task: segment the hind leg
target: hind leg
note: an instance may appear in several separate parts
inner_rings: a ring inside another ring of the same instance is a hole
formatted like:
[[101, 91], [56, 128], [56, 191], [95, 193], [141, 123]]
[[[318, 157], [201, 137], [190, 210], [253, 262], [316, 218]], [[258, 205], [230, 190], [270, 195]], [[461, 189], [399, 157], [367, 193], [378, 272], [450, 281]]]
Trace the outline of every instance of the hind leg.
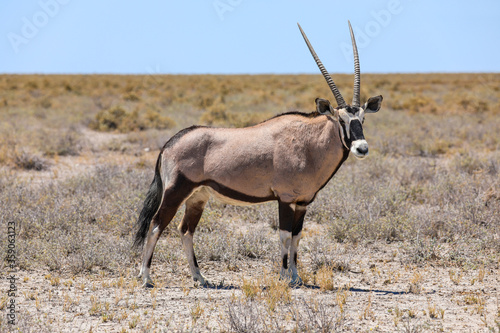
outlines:
[[186, 202], [186, 210], [182, 221], [178, 228], [181, 238], [184, 251], [189, 264], [193, 280], [198, 282], [203, 285], [210, 285], [209, 281], [201, 274], [194, 251], [193, 244], [193, 236], [197, 225], [202, 215], [205, 205], [209, 198], [209, 194], [203, 189], [198, 189]]
[[142, 280], [144, 287], [152, 287], [153, 283], [150, 277], [150, 270], [154, 249], [159, 238], [164, 229], [166, 228], [175, 215], [178, 209], [189, 195], [192, 189], [184, 184], [177, 183], [176, 186], [173, 186], [165, 190], [162, 202], [158, 211], [151, 221], [142, 256], [142, 262], [139, 276]]

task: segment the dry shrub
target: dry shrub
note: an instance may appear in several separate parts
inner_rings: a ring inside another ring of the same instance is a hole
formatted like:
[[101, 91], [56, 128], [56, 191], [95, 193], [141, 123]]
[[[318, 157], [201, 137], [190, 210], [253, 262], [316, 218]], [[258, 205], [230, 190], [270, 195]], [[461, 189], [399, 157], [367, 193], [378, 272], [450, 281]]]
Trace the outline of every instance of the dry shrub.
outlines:
[[297, 326], [297, 331], [304, 332], [333, 332], [342, 331], [345, 320], [345, 316], [344, 312], [339, 311], [338, 307], [333, 309], [322, 301], [316, 297], [311, 297], [307, 300], [303, 297], [297, 301], [292, 308], [292, 314]]
[[246, 301], [236, 300], [229, 303], [227, 312], [228, 316], [229, 327], [231, 331], [239, 333], [254, 333], [263, 332], [261, 320], [262, 320], [262, 315], [255, 302], [251, 301]]
[[250, 231], [243, 233], [235, 231], [233, 227], [228, 227], [227, 225], [219, 224], [214, 225], [210, 223], [204, 222], [194, 235], [194, 239], [195, 250], [201, 260], [210, 261], [217, 261], [232, 262], [237, 259], [259, 259], [266, 258], [274, 254], [275, 243], [267, 227], [261, 228], [254, 231]]
[[117, 106], [112, 108], [101, 111], [96, 115], [94, 120], [88, 125], [93, 129], [103, 131], [108, 131], [117, 130], [121, 127], [124, 120], [127, 114], [127, 111], [121, 107]]
[[41, 130], [39, 135], [40, 149], [45, 155], [50, 157], [57, 156], [78, 156], [82, 150], [84, 145], [82, 135], [76, 128], [70, 128], [69, 130], [57, 131]]
[[232, 115], [226, 111], [227, 108], [225, 104], [218, 101], [214, 104], [210, 105], [207, 109], [207, 111], [203, 113], [200, 119], [201, 122], [208, 125], [213, 125], [217, 126], [230, 124], [232, 121]]
[[268, 311], [262, 301], [254, 300], [249, 300], [233, 299], [228, 303], [227, 318], [227, 330], [233, 332], [238, 332], [245, 333], [250, 332], [254, 333], [267, 332], [332, 332], [343, 331], [346, 318], [345, 309], [341, 312], [339, 307], [335, 305], [329, 305], [316, 295], [307, 299], [302, 297], [298, 299], [293, 299], [288, 303], [282, 305], [274, 311]]
[[200, 122], [204, 124], [216, 126], [220, 126], [243, 127], [251, 126], [259, 123], [271, 117], [272, 113], [262, 113], [240, 112], [230, 112], [226, 110], [228, 109], [227, 105], [219, 100], [210, 105], [200, 118]]
[[225, 228], [218, 229], [209, 233], [197, 232], [194, 235], [194, 246], [195, 252], [201, 261], [219, 261], [230, 262], [236, 260], [236, 250], [235, 237], [234, 233], [230, 228], [224, 227]]
[[[144, 187], [151, 180], [143, 173], [116, 167], [106, 166], [85, 174], [61, 181], [47, 181], [37, 186], [27, 186], [27, 182], [0, 182], [0, 210], [5, 213], [0, 216], [0, 222], [15, 221], [18, 241], [18, 265], [23, 268], [47, 268], [58, 271], [68, 270], [74, 273], [91, 269], [97, 266], [116, 271], [125, 264], [129, 265], [137, 254], [131, 250], [131, 234], [139, 206], [143, 198]], [[0, 244], [6, 247], [6, 237], [0, 237]], [[22, 210], [15, 208], [22, 206]]]
[[135, 94], [131, 92], [128, 93], [123, 96], [123, 98], [124, 100], [134, 102], [140, 101], [141, 98]]
[[476, 114], [488, 112], [491, 108], [489, 99], [482, 94], [478, 93], [474, 94], [474, 93], [469, 92], [467, 93], [450, 93], [445, 95], [444, 99], [448, 108], [452, 111], [454, 111], [457, 113], [469, 113]]
[[349, 263], [352, 259], [348, 256], [346, 256], [346, 251], [344, 245], [333, 243], [327, 236], [315, 236], [310, 239], [304, 240], [304, 245], [305, 249], [310, 256], [311, 263], [311, 267], [314, 273], [318, 272], [322, 268], [326, 267], [332, 270], [343, 271], [349, 271], [351, 268]]
[[17, 168], [27, 170], [43, 171], [50, 168], [51, 164], [48, 160], [36, 154], [33, 154], [26, 151], [23, 151], [19, 153], [15, 153], [14, 158], [14, 163]]
[[254, 231], [254, 230], [239, 234], [236, 239], [237, 247], [237, 252], [241, 257], [246, 258], [258, 259], [263, 258], [269, 257], [274, 251], [273, 251], [275, 244], [272, 240], [273, 235], [269, 233], [269, 229], [265, 227]]
[[416, 96], [411, 96], [406, 98], [399, 101], [400, 104], [393, 104], [393, 107], [396, 109], [408, 111], [414, 113], [436, 113], [438, 109], [435, 100], [427, 96], [423, 95], [418, 95]]
[[158, 111], [148, 108], [144, 113], [140, 113], [138, 109], [130, 112], [119, 106], [116, 106], [109, 109], [103, 110], [97, 113], [94, 120], [90, 122], [89, 127], [96, 130], [103, 131], [114, 131], [116, 130], [122, 132], [139, 131], [149, 129], [149, 128], [162, 129], [170, 128], [175, 126], [175, 121], [171, 118], [167, 116], [162, 116]]
[[43, 314], [37, 311], [33, 311], [33, 313], [26, 309], [26, 307], [21, 307], [16, 314], [16, 318], [15, 325], [9, 324], [5, 315], [4, 314], [4, 318], [0, 319], [0, 331], [5, 332], [15, 332], [38, 333], [48, 333], [52, 332], [57, 331], [56, 327], [52, 326], [52, 321], [46, 319]]

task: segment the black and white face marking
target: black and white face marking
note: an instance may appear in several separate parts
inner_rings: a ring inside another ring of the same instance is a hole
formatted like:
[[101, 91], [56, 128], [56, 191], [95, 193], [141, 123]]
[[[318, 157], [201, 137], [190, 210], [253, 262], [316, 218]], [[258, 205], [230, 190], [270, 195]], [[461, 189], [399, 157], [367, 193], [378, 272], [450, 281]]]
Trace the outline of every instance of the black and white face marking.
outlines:
[[354, 107], [349, 106], [338, 110], [339, 117], [342, 122], [344, 126], [347, 137], [347, 142], [351, 142], [350, 147], [346, 147], [358, 158], [362, 159], [368, 155], [368, 146], [367, 142], [364, 137], [362, 125], [364, 121], [364, 110], [359, 107]]

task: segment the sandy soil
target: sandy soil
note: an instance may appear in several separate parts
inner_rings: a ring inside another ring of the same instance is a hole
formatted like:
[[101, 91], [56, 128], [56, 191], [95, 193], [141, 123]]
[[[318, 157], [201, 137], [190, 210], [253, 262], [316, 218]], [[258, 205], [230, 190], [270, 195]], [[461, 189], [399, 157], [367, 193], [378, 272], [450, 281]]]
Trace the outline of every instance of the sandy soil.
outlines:
[[[151, 289], [141, 288], [135, 276], [137, 267], [124, 267], [123, 273], [114, 275], [102, 270], [96, 270], [84, 275], [73, 276], [40, 270], [19, 272], [17, 303], [20, 311], [18, 320], [47, 327], [63, 332], [90, 331], [94, 332], [149, 331], [214, 331], [229, 330], [228, 307], [232, 301], [245, 298], [241, 287], [244, 279], [251, 280], [260, 278], [265, 271], [273, 278], [272, 263], [251, 259], [237, 263], [235, 268], [219, 262], [200, 263], [202, 270], [208, 278], [219, 284], [220, 289], [196, 287], [191, 281], [187, 263], [181, 266], [153, 265], [152, 275], [157, 287]], [[401, 263], [398, 245], [379, 244], [363, 249], [355, 249], [349, 254], [351, 268], [346, 272], [333, 272], [333, 290], [321, 290], [316, 284], [291, 289], [293, 304], [279, 304], [277, 311], [265, 314], [268, 319], [274, 316], [282, 322], [284, 331], [292, 330], [294, 321], [285, 319], [294, 306], [300, 309], [302, 299], [310, 303], [318, 300], [334, 316], [339, 314], [338, 296], [345, 297], [343, 329], [347, 331], [434, 331], [457, 332], [485, 331], [497, 326], [500, 295], [500, 272], [499, 268], [464, 270], [427, 265], [419, 267]], [[2, 294], [7, 291], [3, 283]]]

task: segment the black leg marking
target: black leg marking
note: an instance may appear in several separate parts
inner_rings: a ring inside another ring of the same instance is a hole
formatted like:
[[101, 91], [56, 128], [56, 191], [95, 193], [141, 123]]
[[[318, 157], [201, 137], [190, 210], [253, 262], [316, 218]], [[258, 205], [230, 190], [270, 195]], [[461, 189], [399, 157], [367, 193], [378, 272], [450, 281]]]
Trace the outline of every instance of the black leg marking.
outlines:
[[288, 256], [286, 253], [283, 257], [282, 264], [284, 269], [288, 269]]
[[150, 268], [151, 267], [152, 259], [152, 254], [147, 263], [147, 268]]
[[295, 266], [297, 265], [297, 252], [294, 253], [294, 258], [293, 258]]
[[303, 225], [304, 220], [306, 212], [306, 207], [298, 206], [297, 206], [294, 213], [293, 218], [292, 232], [292, 236], [296, 236], [297, 235], [302, 231]]
[[294, 218], [294, 211], [290, 206], [290, 204], [281, 202], [279, 202], [279, 229], [290, 232], [292, 232], [292, 226]]
[[195, 267], [199, 268], [195, 254], [193, 252], [193, 259]]

